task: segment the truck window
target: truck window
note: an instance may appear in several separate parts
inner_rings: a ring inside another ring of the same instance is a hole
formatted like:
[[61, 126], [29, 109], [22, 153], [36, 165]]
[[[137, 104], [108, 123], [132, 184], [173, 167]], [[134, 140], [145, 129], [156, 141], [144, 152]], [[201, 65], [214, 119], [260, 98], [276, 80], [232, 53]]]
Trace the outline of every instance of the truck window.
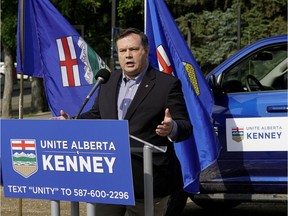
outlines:
[[221, 88], [224, 93], [235, 93], [239, 92], [260, 91], [283, 90], [287, 90], [287, 60], [288, 62], [287, 53], [287, 44], [283, 44], [263, 49], [249, 55], [246, 58], [230, 68], [227, 72], [225, 72], [222, 78], [222, 83]]

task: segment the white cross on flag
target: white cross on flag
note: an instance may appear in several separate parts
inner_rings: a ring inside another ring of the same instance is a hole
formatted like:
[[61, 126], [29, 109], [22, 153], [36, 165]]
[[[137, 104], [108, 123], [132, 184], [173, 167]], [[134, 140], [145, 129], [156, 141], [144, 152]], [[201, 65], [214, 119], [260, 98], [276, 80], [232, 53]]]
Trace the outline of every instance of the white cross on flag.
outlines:
[[79, 86], [81, 85], [80, 80], [78, 62], [76, 53], [73, 41], [72, 36], [68, 36], [70, 37], [66, 37], [59, 39], [57, 39], [57, 44], [60, 61], [61, 72], [62, 82], [64, 87], [69, 86]]

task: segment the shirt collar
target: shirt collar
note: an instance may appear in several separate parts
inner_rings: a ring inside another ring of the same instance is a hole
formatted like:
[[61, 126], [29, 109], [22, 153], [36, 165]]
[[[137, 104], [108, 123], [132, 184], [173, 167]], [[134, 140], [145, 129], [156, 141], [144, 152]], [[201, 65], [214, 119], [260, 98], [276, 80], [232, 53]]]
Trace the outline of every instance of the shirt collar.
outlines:
[[[140, 72], [136, 77], [130, 79], [137, 81], [136, 82], [136, 83], [140, 83], [146, 72], [148, 67], [148, 65], [147, 65], [144, 71]], [[126, 78], [123, 71], [122, 72], [122, 81], [127, 82], [129, 79]]]

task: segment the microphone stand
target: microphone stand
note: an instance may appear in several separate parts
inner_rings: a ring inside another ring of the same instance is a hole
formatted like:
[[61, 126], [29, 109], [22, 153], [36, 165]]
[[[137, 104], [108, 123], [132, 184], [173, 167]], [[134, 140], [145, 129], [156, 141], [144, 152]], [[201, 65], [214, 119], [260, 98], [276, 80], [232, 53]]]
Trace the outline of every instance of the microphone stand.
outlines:
[[89, 100], [90, 98], [98, 87], [104, 80], [102, 77], [98, 77], [96, 84], [94, 86], [86, 97], [79, 111], [75, 117], [75, 119], [78, 119], [82, 111]]

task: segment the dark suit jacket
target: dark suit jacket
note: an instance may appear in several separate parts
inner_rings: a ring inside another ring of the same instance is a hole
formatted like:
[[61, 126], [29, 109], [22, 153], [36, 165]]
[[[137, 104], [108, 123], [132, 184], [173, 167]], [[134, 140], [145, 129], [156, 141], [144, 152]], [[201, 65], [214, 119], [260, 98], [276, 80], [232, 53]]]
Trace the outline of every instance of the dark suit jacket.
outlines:
[[[182, 180], [179, 162], [176, 157], [174, 150], [174, 144], [169, 141], [167, 137], [161, 137], [157, 135], [155, 131], [157, 126], [163, 121], [165, 113], [165, 109], [169, 108], [172, 118], [177, 123], [179, 135], [176, 140], [178, 142], [186, 139], [192, 134], [192, 126], [189, 120], [181, 87], [181, 82], [173, 76], [165, 74], [149, 67], [146, 73], [126, 114], [125, 119], [129, 121], [129, 133], [139, 138], [158, 146], [168, 146], [166, 154], [153, 153], [153, 171], [154, 197], [162, 197], [171, 194], [176, 185]], [[122, 70], [116, 70], [111, 75], [107, 83], [102, 85], [94, 104], [91, 110], [85, 113], [81, 114], [80, 118], [91, 119], [118, 119], [117, 108], [117, 98], [119, 82], [122, 76]], [[144, 198], [143, 166], [143, 161], [142, 154], [138, 153], [131, 153], [134, 189], [136, 198]]]

